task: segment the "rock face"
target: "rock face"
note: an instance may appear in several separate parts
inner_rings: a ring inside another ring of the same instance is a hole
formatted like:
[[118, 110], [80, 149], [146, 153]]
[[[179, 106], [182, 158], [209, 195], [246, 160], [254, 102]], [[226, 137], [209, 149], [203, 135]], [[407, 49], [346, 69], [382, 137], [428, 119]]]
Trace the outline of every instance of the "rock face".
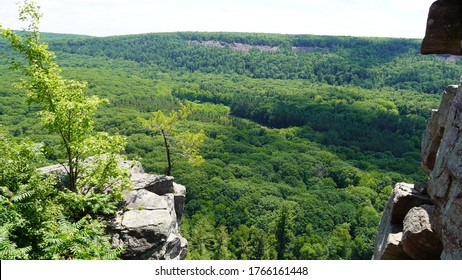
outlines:
[[403, 223], [403, 229], [402, 244], [404, 252], [413, 259], [439, 259], [442, 249], [442, 243], [436, 235], [432, 228], [432, 223], [431, 218], [435, 207], [432, 205], [421, 205], [423, 206], [411, 208], [405, 217]]
[[436, 153], [435, 165], [431, 169], [428, 191], [428, 193], [435, 205], [436, 224], [435, 224], [437, 232], [441, 239], [444, 248], [441, 257], [445, 259], [462, 259], [462, 86], [458, 86], [457, 92], [455, 87], [450, 87], [450, 91], [456, 92], [454, 97], [449, 101], [448, 112], [441, 112], [440, 114], [447, 117], [438, 120], [445, 122], [439, 124], [439, 128], [443, 133], [439, 148]]
[[[132, 190], [126, 193], [124, 210], [119, 212], [115, 220], [112, 224], [112, 244], [123, 246], [124, 250], [122, 257], [124, 259], [163, 259], [168, 260], [185, 259], [187, 250], [187, 240], [182, 237], [179, 232], [185, 197], [186, 190], [184, 186], [177, 184], [173, 182], [173, 177], [154, 175], [145, 173], [139, 164], [130, 169], [131, 177], [133, 184]], [[132, 162], [127, 161], [122, 164], [125, 166], [132, 166]]]
[[405, 253], [402, 245], [403, 227], [403, 222], [409, 210], [414, 207], [424, 204], [429, 203], [430, 199], [415, 189], [413, 184], [399, 183], [395, 185], [395, 186], [386, 205], [382, 219], [379, 225], [373, 259], [412, 259], [409, 255]]
[[[166, 260], [172, 260], [185, 259], [187, 251], [187, 240], [180, 236], [179, 230], [185, 198], [186, 188], [173, 182], [173, 177], [154, 175], [145, 173], [139, 162], [121, 160], [120, 164], [128, 169], [131, 175], [132, 189], [126, 193], [122, 207], [114, 221], [110, 222], [108, 227], [112, 238], [112, 244], [124, 248], [121, 259], [134, 259], [141, 260], [145, 259]], [[38, 169], [43, 174], [53, 174], [57, 176], [59, 184], [65, 182], [66, 174], [63, 165], [54, 165]]]
[[439, 108], [433, 111], [422, 141], [422, 167], [430, 177], [428, 183], [415, 185], [402, 183], [396, 185], [385, 208], [378, 232], [373, 259], [462, 259], [462, 86], [447, 86]]
[[422, 44], [421, 51], [422, 54], [445, 54], [462, 55], [462, 6], [462, 2], [459, 0], [438, 0], [433, 3], [430, 8], [427, 23], [426, 34]]

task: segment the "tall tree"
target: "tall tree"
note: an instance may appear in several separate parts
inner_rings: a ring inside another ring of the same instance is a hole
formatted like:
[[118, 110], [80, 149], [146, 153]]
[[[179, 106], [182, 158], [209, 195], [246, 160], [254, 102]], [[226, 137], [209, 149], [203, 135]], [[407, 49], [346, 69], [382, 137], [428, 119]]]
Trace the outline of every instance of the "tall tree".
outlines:
[[295, 219], [294, 209], [296, 205], [295, 203], [288, 201], [284, 201], [279, 210], [278, 216], [275, 222], [275, 235], [277, 250], [277, 259], [281, 260], [283, 259], [287, 259], [288, 249], [290, 243], [294, 237], [294, 217]]
[[[62, 148], [61, 157], [67, 159], [63, 165], [69, 176], [69, 189], [74, 192], [82, 191], [89, 192], [88, 180], [78, 180], [82, 178], [89, 178], [89, 175], [100, 176], [98, 183], [108, 182], [116, 173], [116, 154], [124, 148], [125, 142], [121, 136], [111, 136], [106, 133], [94, 133], [93, 116], [99, 105], [107, 101], [94, 96], [86, 96], [87, 83], [73, 80], [64, 79], [60, 76], [61, 68], [54, 62], [55, 54], [48, 50], [47, 44], [40, 41], [40, 35], [38, 25], [42, 16], [39, 10], [39, 6], [32, 0], [26, 0], [20, 8], [20, 20], [29, 22], [24, 37], [20, 36], [10, 29], [1, 29], [3, 37], [8, 40], [12, 48], [20, 54], [20, 58], [14, 57], [10, 60], [13, 68], [21, 70], [28, 80], [22, 82], [18, 87], [27, 89], [27, 101], [41, 106], [40, 114], [44, 125], [51, 133], [56, 133], [60, 136]], [[83, 161], [90, 156], [95, 157], [91, 165]]]
[[36, 171], [35, 154], [41, 149], [27, 143], [17, 144], [0, 133], [0, 164], [2, 168], [0, 175], [0, 257], [11, 259], [70, 259], [74, 258], [93, 259], [117, 258], [121, 249], [112, 247], [105, 233], [104, 217], [114, 215], [117, 209], [116, 205], [122, 199], [122, 191], [129, 186], [128, 172], [118, 167], [119, 157], [118, 152], [123, 149], [125, 141], [121, 136], [111, 136], [106, 133], [96, 133], [93, 128], [93, 114], [103, 100], [85, 95], [86, 83], [64, 79], [58, 74], [62, 71], [54, 61], [55, 56], [41, 40], [38, 25], [41, 15], [35, 1], [25, 0], [20, 8], [20, 19], [30, 24], [21, 37], [12, 30], [0, 28], [2, 37], [6, 38], [12, 48], [21, 55], [11, 58], [13, 68], [21, 70], [28, 79], [19, 85], [27, 90], [27, 101], [40, 106], [41, 121], [51, 133], [56, 133], [60, 136], [62, 149], [61, 156], [66, 159], [61, 163], [67, 172], [69, 178], [67, 186], [57, 188], [52, 176], [45, 178]]
[[180, 122], [187, 119], [187, 118], [192, 112], [191, 106], [188, 103], [187, 105], [183, 105], [179, 111], [171, 111], [169, 115], [164, 114], [161, 110], [154, 112], [153, 113], [152, 117], [148, 119], [140, 119], [144, 127], [149, 129], [162, 137], [165, 150], [167, 164], [166, 171], [166, 175], [171, 176], [173, 167], [178, 160], [182, 158], [187, 159], [190, 164], [197, 165], [203, 163], [203, 158], [198, 153], [198, 149], [203, 143], [205, 139], [205, 135], [202, 130], [197, 133], [193, 133], [189, 131], [180, 132], [177, 128]]

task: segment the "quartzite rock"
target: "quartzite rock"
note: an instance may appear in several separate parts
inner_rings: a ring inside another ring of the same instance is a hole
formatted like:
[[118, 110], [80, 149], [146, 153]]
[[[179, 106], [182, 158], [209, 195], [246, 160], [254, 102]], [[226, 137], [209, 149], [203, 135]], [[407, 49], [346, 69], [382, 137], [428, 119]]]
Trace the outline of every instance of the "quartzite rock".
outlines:
[[387, 226], [379, 226], [379, 232], [377, 237], [376, 244], [374, 251], [373, 260], [404, 260], [411, 258], [405, 253], [401, 243], [402, 235], [402, 228], [397, 225], [389, 225]]
[[[119, 159], [119, 165], [129, 170], [133, 184], [132, 189], [124, 194], [124, 208], [110, 224], [108, 230], [112, 237], [112, 245], [123, 247], [122, 259], [185, 259], [187, 251], [187, 240], [182, 237], [179, 232], [185, 199], [186, 187], [173, 183], [173, 177], [167, 176], [154, 175], [145, 173], [140, 163]], [[66, 181], [67, 175], [64, 165], [54, 165], [38, 169], [41, 174], [57, 176], [59, 185]]]
[[428, 185], [428, 192], [435, 205], [435, 215], [438, 222], [435, 229], [441, 238], [444, 247], [441, 258], [446, 259], [462, 259], [462, 87], [459, 87], [456, 94], [451, 103], [447, 115], [447, 121], [433, 169], [430, 175], [430, 179]]
[[415, 206], [419, 206], [423, 204], [430, 203], [429, 197], [422, 194], [413, 187], [415, 185], [403, 183], [397, 183], [394, 188], [385, 207], [383, 215], [379, 225], [374, 252], [373, 259], [411, 259], [403, 250], [401, 242], [403, 223], [404, 218], [410, 209]]
[[156, 175], [145, 173], [134, 173], [130, 176], [133, 183], [133, 189], [145, 189], [156, 194], [160, 195], [168, 193], [173, 193], [173, 177], [160, 175]]
[[139, 164], [129, 161], [125, 161], [120, 164], [125, 167], [129, 168], [133, 185], [132, 190], [125, 193], [125, 204], [124, 211], [120, 212], [115, 220], [112, 224], [112, 245], [124, 247], [124, 251], [122, 255], [122, 259], [185, 259], [187, 250], [187, 240], [180, 236], [179, 229], [184, 203], [186, 188], [173, 182], [173, 177], [154, 175], [145, 173]]
[[432, 205], [423, 205], [421, 206], [412, 208], [407, 214], [403, 222], [403, 234], [401, 242], [405, 253], [414, 259], [439, 259], [442, 251], [442, 244], [440, 240], [434, 232], [432, 228], [431, 218], [435, 207]]
[[414, 188], [414, 184], [401, 183], [397, 183], [394, 188], [391, 195], [386, 207], [391, 209], [390, 211], [391, 220], [389, 221], [393, 224], [402, 224], [404, 218], [410, 209], [416, 206], [432, 203], [428, 196], [422, 194]]
[[[410, 188], [411, 185], [399, 184], [395, 187], [386, 206], [379, 228], [373, 259], [398, 259], [403, 258], [398, 248], [401, 244], [405, 254], [415, 259], [462, 259], [462, 86], [448, 86], [446, 90], [438, 110], [433, 112], [432, 117], [422, 140], [422, 166], [430, 176], [428, 184], [420, 184], [418, 188]], [[399, 236], [397, 231], [403, 227], [403, 240], [398, 240]], [[430, 204], [435, 206], [411, 207]]]
[[173, 183], [174, 189], [174, 201], [175, 211], [177, 216], [178, 224], [179, 226], [181, 223], [182, 215], [184, 207], [186, 195], [186, 190], [185, 186], [175, 183]]
[[422, 158], [422, 163], [421, 165], [424, 171], [428, 174], [430, 174], [434, 167], [438, 150], [440, 146], [441, 139], [442, 139], [447, 121], [450, 106], [456, 94], [458, 87], [456, 86], [448, 86], [445, 90], [438, 110], [432, 110], [432, 114], [429, 122], [422, 138], [421, 152]]

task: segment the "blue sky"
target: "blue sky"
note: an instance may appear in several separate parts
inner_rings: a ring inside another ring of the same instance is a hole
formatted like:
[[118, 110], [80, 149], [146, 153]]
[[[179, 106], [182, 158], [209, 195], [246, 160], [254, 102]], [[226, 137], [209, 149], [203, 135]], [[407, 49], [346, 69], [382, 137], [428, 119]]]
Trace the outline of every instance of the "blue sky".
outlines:
[[[428, 10], [433, 0], [234, 0], [65, 0], [37, 0], [44, 15], [40, 27], [43, 32], [67, 33], [100, 36], [179, 31], [221, 31], [299, 34], [339, 35], [385, 37], [423, 38]], [[17, 0], [0, 0], [0, 24], [7, 28], [19, 29], [23, 26], [17, 19]]]

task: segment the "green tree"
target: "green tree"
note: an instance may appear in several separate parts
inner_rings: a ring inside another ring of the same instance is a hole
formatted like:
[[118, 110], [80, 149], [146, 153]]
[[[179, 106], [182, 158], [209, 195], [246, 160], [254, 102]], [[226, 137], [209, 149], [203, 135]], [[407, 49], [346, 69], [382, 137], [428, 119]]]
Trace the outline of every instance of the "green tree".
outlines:
[[344, 223], [336, 226], [331, 233], [327, 246], [329, 250], [329, 258], [334, 260], [343, 259], [350, 259], [352, 254], [352, 244], [351, 235], [349, 234], [350, 224]]
[[277, 259], [281, 260], [284, 259], [288, 259], [289, 255], [289, 246], [291, 242], [294, 237], [294, 221], [295, 217], [294, 210], [296, 203], [288, 201], [284, 201], [282, 205], [279, 210], [278, 217], [275, 222], [275, 235], [277, 250]]
[[192, 219], [191, 229], [190, 236], [188, 240], [191, 250], [187, 257], [188, 259], [197, 260], [208, 260], [213, 259], [215, 249], [217, 245], [216, 230], [214, 221], [213, 217], [209, 216], [204, 216], [200, 214], [196, 214]]
[[161, 110], [154, 112], [153, 113], [152, 117], [146, 120], [141, 118], [140, 120], [144, 126], [162, 137], [167, 161], [166, 175], [171, 176], [173, 167], [178, 160], [182, 158], [187, 159], [190, 164], [197, 165], [202, 164], [204, 160], [198, 153], [198, 149], [203, 143], [205, 139], [205, 135], [202, 130], [197, 133], [193, 133], [189, 131], [179, 131], [178, 126], [180, 122], [186, 120], [188, 116], [192, 113], [190, 105], [182, 105], [182, 108], [178, 111], [171, 111], [169, 115], [164, 114]]
[[305, 242], [300, 250], [300, 258], [306, 260], [319, 260], [327, 258], [327, 249], [325, 245], [324, 240], [318, 235], [314, 229], [312, 224], [307, 224], [305, 230]]
[[217, 242], [215, 252], [214, 259], [221, 260], [231, 259], [235, 259], [235, 258], [228, 248], [229, 246], [229, 242], [230, 240], [227, 228], [223, 225], [220, 225], [217, 230], [216, 232], [217, 236], [216, 235]]
[[118, 166], [120, 157], [117, 153], [123, 149], [125, 141], [121, 136], [111, 136], [105, 132], [96, 133], [93, 128], [93, 113], [103, 101], [96, 97], [85, 96], [86, 83], [64, 79], [58, 74], [62, 71], [54, 61], [55, 55], [47, 49], [47, 44], [40, 42], [38, 25], [41, 15], [35, 2], [25, 0], [20, 8], [20, 20], [29, 21], [29, 26], [22, 37], [10, 30], [0, 27], [2, 37], [6, 38], [12, 48], [21, 55], [11, 58], [13, 69], [19, 69], [29, 79], [21, 83], [19, 87], [27, 89], [27, 102], [40, 106], [41, 121], [51, 133], [57, 133], [61, 140], [62, 153], [57, 152], [67, 159], [61, 163], [68, 175], [68, 184], [65, 188], [57, 187], [53, 176], [45, 176], [37, 172], [37, 146], [29, 143], [17, 143], [0, 134], [1, 146], [0, 163], [3, 169], [0, 175], [0, 256], [10, 259], [23, 258], [45, 259], [96, 258], [116, 258], [120, 250], [112, 247], [105, 233], [106, 224], [103, 217], [115, 215], [118, 204], [122, 198], [122, 191], [129, 186], [128, 172]]
[[[111, 136], [106, 133], [94, 133], [93, 116], [98, 106], [106, 101], [94, 96], [89, 97], [85, 93], [87, 86], [85, 82], [63, 79], [60, 75], [61, 70], [54, 61], [56, 55], [48, 49], [47, 43], [40, 42], [40, 35], [38, 27], [41, 16], [39, 8], [34, 1], [25, 1], [20, 8], [20, 19], [29, 22], [28, 30], [22, 38], [12, 30], [2, 28], [2, 37], [6, 38], [13, 50], [21, 54], [20, 58], [13, 57], [11, 61], [13, 68], [18, 69], [29, 79], [21, 83], [18, 87], [27, 89], [27, 102], [40, 105], [41, 109], [39, 113], [45, 126], [50, 132], [58, 134], [61, 140], [62, 150], [58, 154], [66, 159], [64, 166], [69, 176], [69, 189], [74, 192], [81, 191], [84, 186], [88, 190], [85, 180], [79, 183], [79, 178], [89, 178], [88, 175], [100, 175], [99, 181], [109, 181], [112, 177], [117, 156], [113, 156], [124, 148], [125, 142], [121, 136]], [[84, 160], [90, 156], [94, 156], [96, 160], [90, 163]], [[99, 172], [95, 170], [101, 170], [102, 165], [107, 172]], [[118, 187], [114, 185], [114, 189]]]

